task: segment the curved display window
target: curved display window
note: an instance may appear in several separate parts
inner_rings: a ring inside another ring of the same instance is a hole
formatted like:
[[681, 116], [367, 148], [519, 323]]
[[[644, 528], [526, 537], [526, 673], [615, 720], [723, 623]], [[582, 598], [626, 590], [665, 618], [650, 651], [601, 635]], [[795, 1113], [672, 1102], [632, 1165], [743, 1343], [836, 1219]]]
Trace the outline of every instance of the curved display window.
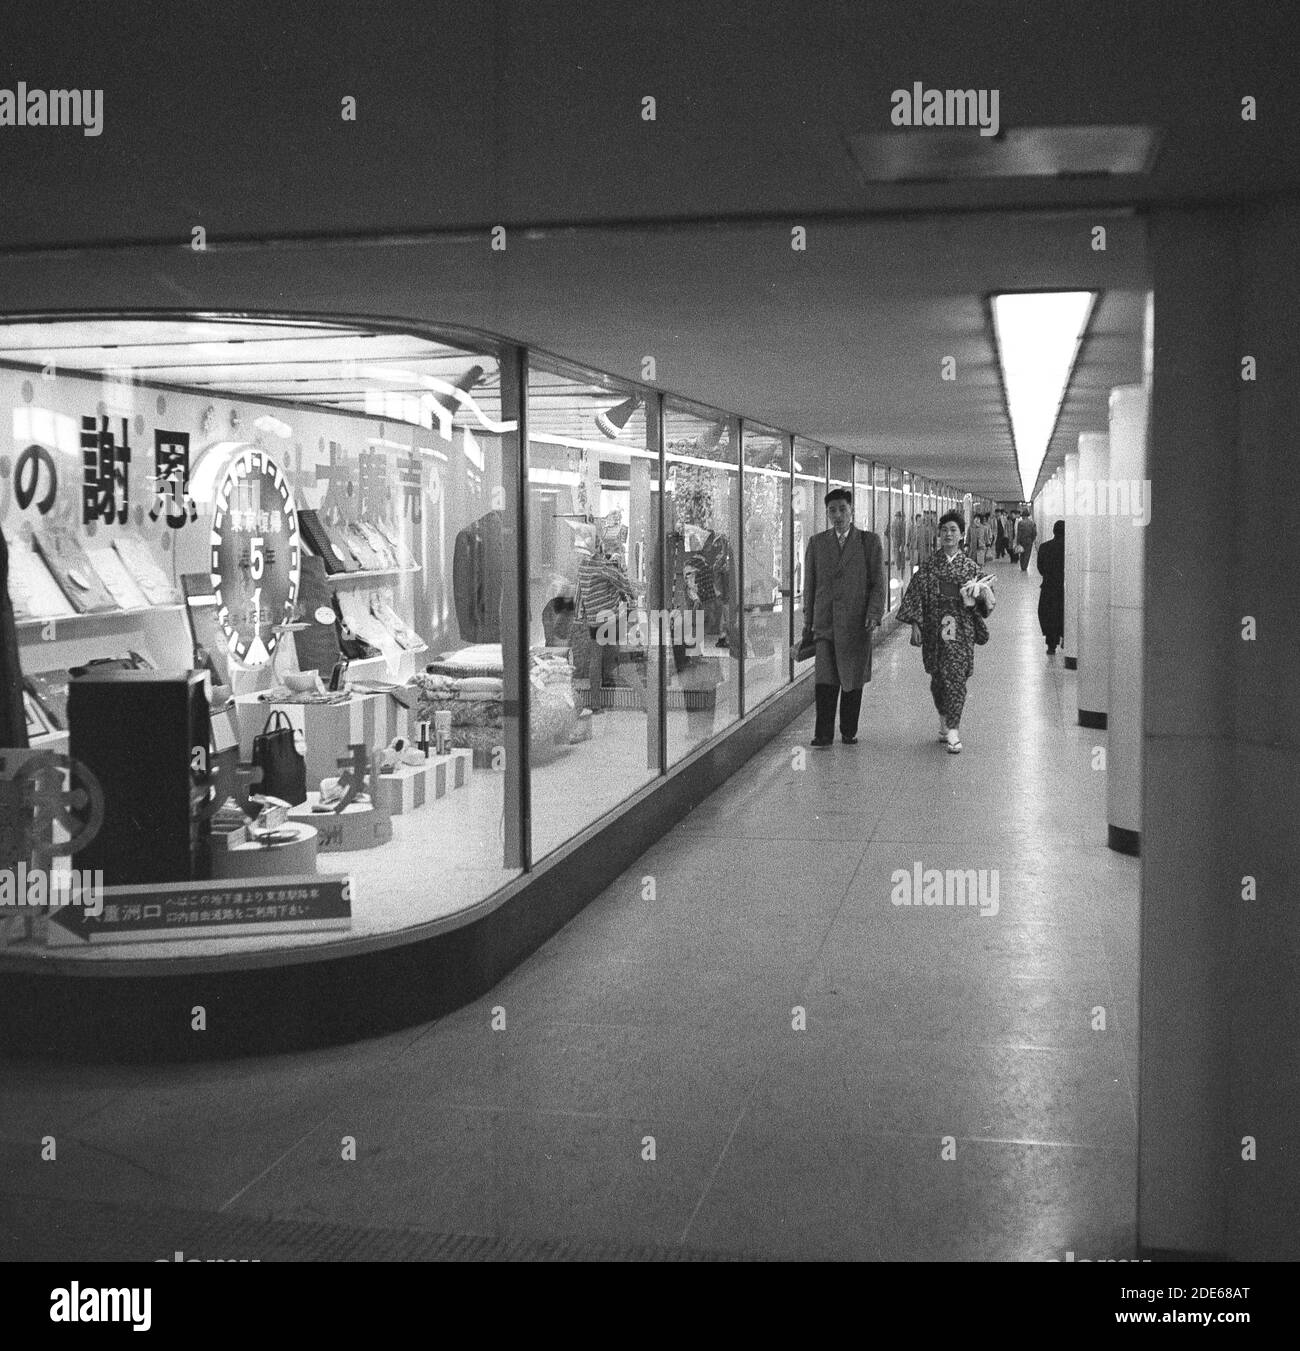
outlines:
[[[500, 356], [396, 334], [271, 321], [97, 319], [0, 327], [0, 393], [13, 442], [0, 464], [0, 500], [28, 744], [2, 753], [7, 815], [2, 863], [30, 903], [0, 912], [10, 954], [136, 957], [241, 951], [392, 932], [462, 912], [519, 874], [523, 860], [507, 829], [514, 627], [507, 602], [514, 570], [514, 421], [502, 415]], [[58, 913], [30, 904], [32, 881], [44, 877]]]

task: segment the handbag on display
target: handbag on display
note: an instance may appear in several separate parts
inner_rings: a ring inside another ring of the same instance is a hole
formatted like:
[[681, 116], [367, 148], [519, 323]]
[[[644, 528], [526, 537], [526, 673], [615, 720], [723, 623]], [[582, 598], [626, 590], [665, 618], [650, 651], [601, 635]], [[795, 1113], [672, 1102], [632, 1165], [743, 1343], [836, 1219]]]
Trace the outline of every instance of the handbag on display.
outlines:
[[283, 711], [277, 709], [271, 713], [262, 731], [253, 740], [253, 764], [262, 769], [262, 778], [256, 789], [261, 795], [278, 798], [294, 806], [306, 801], [307, 796], [305, 759], [296, 746], [294, 729], [291, 721]]

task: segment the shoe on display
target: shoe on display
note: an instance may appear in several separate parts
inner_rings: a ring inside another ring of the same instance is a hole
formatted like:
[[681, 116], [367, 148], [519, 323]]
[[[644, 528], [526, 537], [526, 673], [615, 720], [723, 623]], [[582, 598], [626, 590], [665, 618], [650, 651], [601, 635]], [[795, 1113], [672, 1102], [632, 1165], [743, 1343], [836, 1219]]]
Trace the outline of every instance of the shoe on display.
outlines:
[[321, 782], [319, 799], [312, 807], [313, 812], [334, 812], [345, 796], [346, 789], [340, 777], [327, 777]]
[[414, 743], [401, 736], [394, 738], [386, 748], [380, 752], [380, 772], [389, 773], [393, 772], [400, 766], [416, 766], [425, 764], [427, 760], [425, 753]]
[[945, 739], [946, 740], [948, 753], [953, 754], [961, 753], [962, 745], [957, 728], [950, 728]]

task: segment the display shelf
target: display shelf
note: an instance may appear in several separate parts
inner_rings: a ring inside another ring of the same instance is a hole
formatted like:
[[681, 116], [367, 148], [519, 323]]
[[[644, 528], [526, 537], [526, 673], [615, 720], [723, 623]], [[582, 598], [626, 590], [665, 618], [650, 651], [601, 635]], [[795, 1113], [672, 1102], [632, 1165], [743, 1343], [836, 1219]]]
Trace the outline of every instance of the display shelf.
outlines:
[[361, 583], [418, 574], [421, 570], [419, 565], [410, 567], [327, 574], [325, 579], [330, 585]]
[[16, 619], [16, 628], [20, 637], [39, 631], [52, 624], [57, 632], [65, 628], [78, 635], [92, 634], [97, 631], [110, 632], [124, 621], [136, 621], [142, 617], [159, 613], [184, 611], [182, 602], [163, 605], [34, 618]]

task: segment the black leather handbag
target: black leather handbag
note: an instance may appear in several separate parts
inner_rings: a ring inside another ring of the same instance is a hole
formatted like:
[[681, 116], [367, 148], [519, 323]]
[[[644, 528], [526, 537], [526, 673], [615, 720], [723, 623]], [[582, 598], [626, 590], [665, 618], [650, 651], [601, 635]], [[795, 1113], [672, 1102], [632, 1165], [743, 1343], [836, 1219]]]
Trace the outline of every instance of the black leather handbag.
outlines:
[[305, 759], [297, 749], [292, 723], [283, 711], [277, 709], [271, 713], [262, 732], [255, 737], [253, 743], [253, 764], [262, 768], [262, 780], [252, 790], [257, 793], [278, 798], [294, 806], [304, 803], [307, 798]]

